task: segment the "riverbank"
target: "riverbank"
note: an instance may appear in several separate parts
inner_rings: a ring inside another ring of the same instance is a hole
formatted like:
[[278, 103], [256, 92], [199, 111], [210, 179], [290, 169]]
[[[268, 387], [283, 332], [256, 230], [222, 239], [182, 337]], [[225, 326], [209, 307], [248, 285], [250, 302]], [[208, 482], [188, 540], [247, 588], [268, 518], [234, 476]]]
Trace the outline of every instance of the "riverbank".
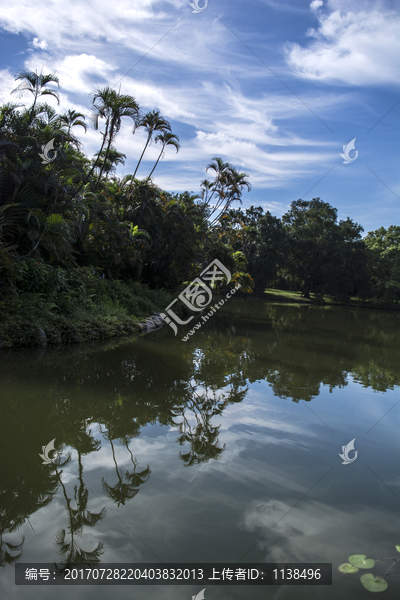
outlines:
[[[0, 301], [0, 349], [32, 347], [43, 347], [47, 345], [73, 344], [127, 336], [138, 335], [146, 330], [145, 324], [149, 317], [163, 311], [174, 298], [174, 294], [165, 290], [154, 290], [145, 285], [130, 281], [111, 281], [99, 278], [80, 269], [71, 277], [65, 281], [60, 289], [45, 282], [37, 289], [29, 290], [18, 288], [14, 289], [12, 294], [3, 295]], [[148, 321], [147, 330], [151, 329], [151, 325]]]
[[354, 298], [350, 298], [347, 302], [342, 302], [337, 299], [334, 299], [326, 295], [319, 295], [310, 293], [310, 298], [303, 297], [301, 291], [283, 290], [276, 289], [268, 288], [259, 296], [270, 302], [302, 304], [332, 305], [333, 306], [346, 306], [354, 308], [371, 308], [393, 310], [400, 310], [400, 302], [378, 302], [375, 300], [370, 299], [362, 300]]
[[[64, 345], [107, 340], [141, 334], [163, 326], [158, 316], [176, 298], [176, 293], [160, 289], [154, 290], [145, 285], [130, 281], [108, 280], [97, 278], [81, 269], [75, 274], [75, 278], [64, 283], [64, 287], [69, 289], [52, 290], [51, 285], [47, 286], [46, 290], [29, 292], [22, 289], [0, 300], [0, 349], [35, 347], [44, 347], [48, 345]], [[269, 303], [287, 303], [307, 305], [334, 305], [361, 308], [373, 308], [395, 310], [400, 310], [400, 305], [379, 303], [352, 299], [347, 303], [342, 303], [327, 296], [318, 296], [311, 293], [309, 299], [302, 297], [301, 292], [275, 289], [270, 288], [257, 297], [262, 298]], [[257, 296], [245, 294], [250, 299]]]

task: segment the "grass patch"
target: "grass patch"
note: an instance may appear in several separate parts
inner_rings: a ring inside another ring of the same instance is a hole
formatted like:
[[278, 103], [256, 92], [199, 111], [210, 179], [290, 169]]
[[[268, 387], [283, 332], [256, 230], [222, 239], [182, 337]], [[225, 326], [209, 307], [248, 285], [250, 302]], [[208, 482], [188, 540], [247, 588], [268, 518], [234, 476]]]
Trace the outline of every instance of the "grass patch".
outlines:
[[263, 297], [268, 301], [301, 304], [337, 305], [364, 308], [375, 308], [396, 310], [400, 310], [400, 302], [380, 302], [371, 299], [361, 300], [357, 298], [349, 298], [348, 302], [344, 302], [325, 295], [319, 295], [311, 293], [309, 299], [303, 297], [300, 291], [283, 290], [268, 288], [264, 291]]

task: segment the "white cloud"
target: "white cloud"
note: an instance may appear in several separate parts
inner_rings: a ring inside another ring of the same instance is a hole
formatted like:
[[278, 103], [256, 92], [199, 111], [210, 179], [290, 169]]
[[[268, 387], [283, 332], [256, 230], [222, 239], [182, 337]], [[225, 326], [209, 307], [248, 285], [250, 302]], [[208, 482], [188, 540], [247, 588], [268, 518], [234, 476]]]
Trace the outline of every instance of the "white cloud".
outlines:
[[45, 50], [48, 48], [48, 45], [46, 41], [44, 40], [40, 41], [39, 39], [35, 37], [32, 42], [33, 47], [38, 49]]
[[[354, 12], [347, 10], [341, 1], [330, 1], [329, 6], [336, 9], [327, 14], [320, 12], [316, 13], [319, 23], [317, 30], [311, 29], [307, 35], [316, 39], [307, 47], [303, 47], [296, 43], [288, 44], [286, 49], [288, 62], [300, 76], [309, 79], [358, 85], [367, 84], [398, 83], [399, 77], [398, 60], [399, 44], [398, 37], [399, 15], [392, 11], [365, 6], [366, 10], [357, 9], [357, 5], [354, 6]], [[316, 0], [311, 5], [312, 9], [316, 7]]]
[[310, 5], [311, 10], [315, 11], [316, 10], [322, 6], [323, 6], [323, 1], [321, 0], [313, 0]]
[[[41, 70], [47, 73], [56, 72], [60, 80], [60, 84], [61, 88], [69, 92], [80, 93], [87, 93], [91, 91], [94, 86], [93, 80], [103, 81], [104, 85], [108, 85], [109, 73], [114, 72], [115, 66], [110, 62], [106, 62], [91, 54], [81, 53], [83, 54], [67, 55], [62, 58], [57, 59], [48, 57], [41, 60]], [[33, 71], [37, 69], [37, 58], [32, 54], [25, 63], [26, 68]]]
[[[221, 156], [249, 174], [253, 186], [284, 187], [291, 180], [315, 174], [331, 156], [330, 142], [323, 141], [303, 128], [297, 131], [293, 128], [299, 119], [315, 119], [310, 111], [294, 96], [282, 90], [254, 94], [251, 82], [274, 77], [263, 67], [248, 68], [248, 58], [232, 39], [228, 30], [217, 20], [186, 19], [168, 33], [187, 7], [183, 0], [171, 0], [169, 13], [155, 12], [155, 0], [137, 0], [134, 10], [128, 0], [123, 0], [114, 7], [104, 0], [83, 6], [72, 0], [68, 7], [56, 0], [50, 0], [46, 7], [34, 8], [25, 0], [17, 0], [0, 15], [0, 22], [6, 30], [35, 36], [31, 43], [32, 51], [24, 64], [25, 69], [57, 73], [60, 80], [61, 112], [71, 108], [90, 116], [90, 96], [94, 89], [122, 81], [121, 92], [135, 97], [144, 111], [158, 109], [173, 125], [174, 134], [182, 128], [180, 153], [169, 147], [155, 174], [156, 183], [168, 190], [185, 189], [198, 190], [200, 182], [206, 176], [205, 167], [213, 156]], [[144, 145], [144, 132], [140, 130], [132, 137], [132, 123], [125, 119], [117, 141], [118, 150], [127, 155], [126, 165], [118, 170], [119, 174], [133, 172]], [[328, 118], [349, 99], [339, 94], [302, 94], [307, 106], [323, 118]], [[77, 130], [85, 153], [92, 155], [98, 150], [101, 140], [100, 133], [89, 129], [87, 134]], [[150, 145], [140, 167], [139, 177], [148, 175], [159, 153], [160, 145]], [[4, 101], [10, 101], [9, 93], [16, 85], [7, 71], [0, 97]], [[149, 50], [149, 55], [135, 67], [138, 60]], [[153, 47], [167, 33], [165, 40]], [[44, 53], [46, 44], [51, 49]]]
[[30, 0], [18, 0], [3, 7], [0, 19], [0, 25], [12, 33], [35, 33], [39, 39], [51, 40], [57, 46], [61, 47], [66, 40], [91, 38], [91, 40], [104, 38], [108, 41], [117, 41], [124, 37], [127, 31], [134, 23], [138, 24], [143, 21], [165, 16], [161, 11], [157, 13], [151, 8], [155, 0], [137, 0], [133, 3], [129, 0], [120, 0], [114, 3], [107, 2], [107, 0], [98, 0], [94, 3], [90, 1], [84, 4], [78, 0], [70, 0], [67, 4], [54, 0], [49, 0], [44, 3], [31, 2]]
[[[190, 81], [175, 83], [154, 83], [150, 80], [140, 80], [129, 74], [124, 80], [124, 92], [133, 95], [144, 110], [159, 109], [166, 118], [188, 125], [192, 128], [181, 142], [181, 151], [177, 154], [172, 148], [168, 149], [155, 174], [157, 183], [168, 189], [177, 189], [177, 180], [181, 189], [198, 189], [200, 181], [205, 177], [204, 169], [213, 156], [221, 156], [249, 173], [253, 184], [267, 184], [273, 187], [285, 186], [288, 180], [313, 172], [330, 153], [329, 142], [302, 137], [281, 126], [284, 121], [296, 119], [300, 115], [308, 114], [307, 109], [292, 96], [263, 95], [256, 97], [247, 95], [225, 83], [212, 83], [206, 80], [199, 83], [195, 95]], [[90, 116], [90, 94], [95, 86], [92, 81], [109, 83], [111, 73], [116, 81], [119, 76], [111, 59], [107, 61], [99, 59], [93, 54], [66, 54], [62, 59], [46, 56], [41, 65], [44, 72], [57, 72], [61, 85], [61, 112], [72, 108]], [[145, 144], [145, 133], [140, 130], [132, 136], [132, 123], [125, 120], [118, 139], [118, 150], [128, 155], [123, 172], [131, 173]], [[313, 96], [304, 100], [315, 110], [327, 112], [342, 103], [342, 98]], [[101, 140], [100, 134], [89, 129], [86, 135], [79, 131], [79, 136], [84, 145], [82, 149], [90, 155], [97, 151]], [[160, 151], [159, 145], [153, 144], [147, 149], [140, 171], [144, 176], [149, 173]], [[37, 64], [33, 55], [25, 63], [25, 68], [34, 70]], [[15, 87], [14, 82], [9, 78], [9, 90]], [[163, 172], [165, 163], [168, 163], [168, 174]]]
[[10, 96], [10, 92], [17, 87], [18, 83], [15, 80], [13, 75], [6, 69], [0, 71], [0, 77], [2, 84], [0, 88], [0, 104], [12, 102], [17, 102], [17, 98]]
[[163, 63], [185, 65], [209, 72], [211, 67], [215, 71], [220, 65], [212, 66], [223, 35], [228, 38], [230, 34], [222, 24], [210, 27], [209, 23], [191, 19], [181, 20], [190, 14], [190, 8], [185, 0], [166, 0], [166, 11], [160, 11], [158, 0], [120, 0], [112, 4], [106, 0], [89, 0], [83, 4], [80, 0], [71, 0], [66, 4], [57, 0], [49, 0], [43, 4], [33, 3], [28, 0], [16, 0], [2, 10], [0, 16], [0, 28], [11, 33], [32, 36], [38, 40], [45, 40], [54, 53], [62, 54], [79, 53], [94, 53], [101, 57], [117, 57], [127, 65], [126, 71], [140, 61], [139, 69], [143, 70], [150, 60], [157, 60]]

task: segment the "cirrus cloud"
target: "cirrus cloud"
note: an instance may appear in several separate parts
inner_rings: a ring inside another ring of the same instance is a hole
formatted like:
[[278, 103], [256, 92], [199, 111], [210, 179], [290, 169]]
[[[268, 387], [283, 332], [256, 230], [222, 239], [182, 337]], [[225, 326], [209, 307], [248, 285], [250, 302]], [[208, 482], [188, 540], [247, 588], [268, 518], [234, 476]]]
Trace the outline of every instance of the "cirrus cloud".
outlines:
[[341, 2], [331, 1], [329, 4], [334, 10], [328, 14], [315, 10], [322, 6], [322, 2], [315, 0], [309, 5], [319, 22], [318, 28], [309, 30], [308, 35], [316, 40], [306, 48], [296, 43], [290, 43], [286, 46], [287, 60], [297, 74], [304, 78], [318, 80], [330, 83], [340, 82], [353, 85], [398, 83], [399, 77], [398, 59], [397, 58], [399, 47], [398, 37], [399, 15], [386, 9], [370, 8], [366, 10], [357, 10], [357, 4], [354, 12], [341, 9]]

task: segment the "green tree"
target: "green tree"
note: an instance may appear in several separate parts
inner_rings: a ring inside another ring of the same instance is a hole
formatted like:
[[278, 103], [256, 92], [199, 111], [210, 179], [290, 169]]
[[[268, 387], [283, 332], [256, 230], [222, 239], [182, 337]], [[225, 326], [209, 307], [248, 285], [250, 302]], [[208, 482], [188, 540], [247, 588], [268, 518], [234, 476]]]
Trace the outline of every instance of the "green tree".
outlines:
[[274, 216], [269, 211], [264, 214], [257, 212], [261, 208], [255, 209], [252, 207], [246, 210], [247, 238], [250, 242], [245, 244], [244, 251], [248, 261], [248, 269], [255, 282], [255, 289], [260, 292], [264, 291], [266, 287], [273, 287], [277, 284], [278, 273], [281, 268], [285, 266], [289, 246], [285, 230], [280, 219]]
[[85, 121], [85, 117], [83, 114], [76, 111], [72, 109], [68, 109], [66, 112], [59, 116], [59, 119], [61, 128], [65, 127], [68, 140], [74, 142], [79, 148], [79, 142], [75, 136], [71, 137], [71, 131], [73, 127], [79, 126], [83, 128], [86, 134], [87, 128]]
[[[211, 170], [215, 171], [215, 178], [213, 183], [208, 180], [201, 181], [202, 195], [202, 207], [210, 222], [210, 228], [224, 215], [234, 201], [241, 201], [242, 190], [245, 186], [250, 192], [252, 186], [247, 180], [248, 174], [239, 172], [234, 166], [229, 163], [225, 163], [220, 157], [213, 157], [212, 162], [207, 165], [206, 171]], [[214, 200], [214, 204], [211, 209], [211, 201]]]
[[364, 240], [366, 246], [368, 251], [368, 269], [371, 279], [372, 291], [373, 297], [380, 301], [387, 302], [400, 301], [400, 226], [391, 225], [387, 230], [383, 227], [368, 233]]
[[154, 166], [149, 175], [149, 179], [157, 166], [160, 159], [163, 156], [165, 148], [170, 145], [175, 146], [177, 154], [180, 148], [179, 140], [178, 136], [177, 136], [167, 131], [161, 133], [155, 137], [155, 144], [160, 140], [162, 144], [162, 148]]
[[362, 227], [351, 220], [337, 222], [337, 209], [315, 197], [312, 201], [299, 200], [292, 202], [290, 209], [282, 218], [289, 244], [289, 249], [287, 266], [283, 273], [290, 287], [297, 289], [301, 289], [305, 298], [310, 298], [310, 293], [329, 294], [342, 299], [361, 293], [366, 293], [368, 280], [366, 269], [366, 257], [365, 248], [361, 238]]
[[134, 121], [136, 127], [139, 122], [139, 106], [134, 97], [127, 95], [122, 95], [118, 93], [110, 87], [96, 90], [93, 96], [93, 107], [95, 111], [92, 121], [95, 129], [99, 129], [99, 120], [105, 118], [105, 131], [103, 134], [103, 142], [98, 155], [100, 156], [105, 147], [105, 153], [96, 184], [98, 184], [104, 170], [109, 154], [111, 146], [120, 130], [123, 117], [128, 117]]
[[54, 90], [47, 87], [49, 83], [56, 83], [59, 88], [59, 79], [55, 73], [45, 74], [25, 70], [18, 73], [14, 79], [22, 81], [10, 94], [17, 94], [21, 97], [27, 92], [32, 93], [34, 100], [31, 108], [30, 121], [32, 121], [37, 101], [39, 97], [49, 95], [56, 98], [58, 105], [60, 101], [58, 93]]
[[137, 172], [145, 152], [148, 146], [151, 142], [153, 135], [156, 131], [163, 133], [171, 131], [170, 123], [163, 118], [158, 110], [154, 110], [144, 115], [139, 121], [134, 131], [142, 126], [147, 132], [147, 137], [145, 145], [136, 167], [133, 176], [135, 178]]

